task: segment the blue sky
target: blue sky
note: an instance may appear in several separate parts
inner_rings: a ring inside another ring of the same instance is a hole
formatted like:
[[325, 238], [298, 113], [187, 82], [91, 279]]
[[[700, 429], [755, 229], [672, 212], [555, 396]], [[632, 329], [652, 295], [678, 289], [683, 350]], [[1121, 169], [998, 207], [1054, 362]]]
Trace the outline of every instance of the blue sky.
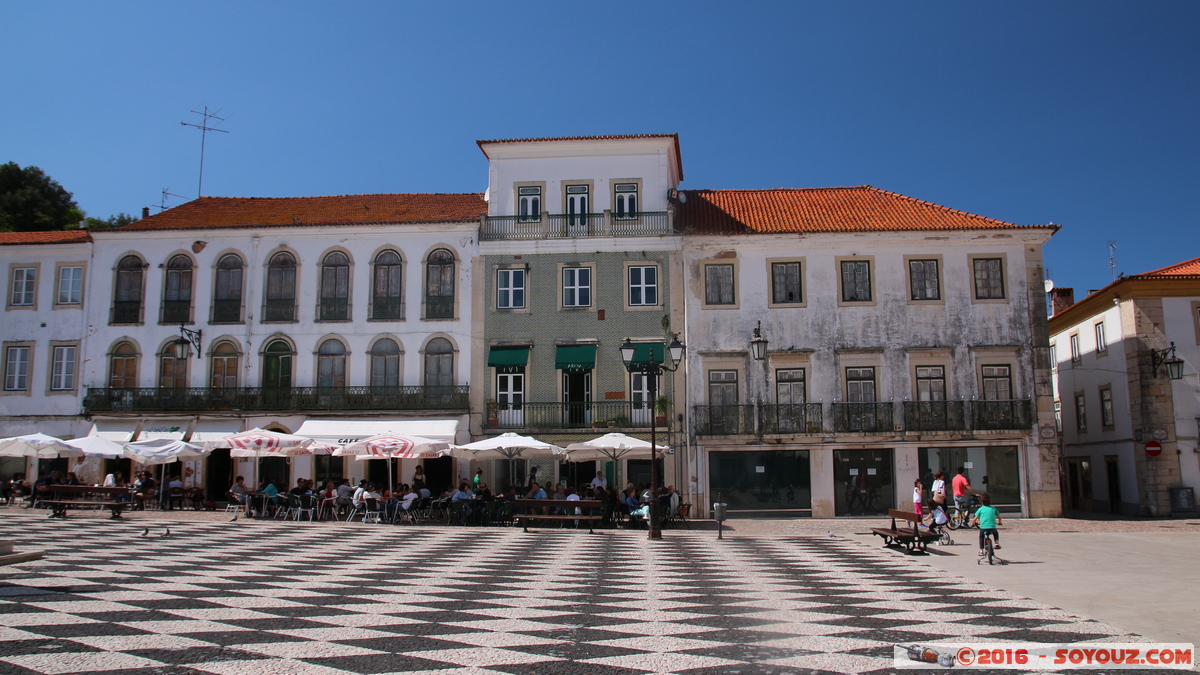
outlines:
[[180, 125], [198, 105], [222, 109], [228, 134], [210, 134], [205, 161], [204, 195], [285, 196], [385, 192], [482, 192], [487, 170], [476, 139], [620, 133], [680, 133], [687, 188], [805, 187], [867, 184], [971, 212], [1022, 224], [1055, 222], [1064, 226], [1045, 248], [1054, 281], [1082, 292], [1110, 282], [1107, 241], [1117, 241], [1117, 270], [1132, 274], [1198, 256], [1195, 204], [1200, 183], [1200, 2], [776, 2], [432, 3], [380, 2], [48, 2], [0, 0], [0, 160], [40, 166], [70, 190], [89, 215], [102, 217], [159, 205], [163, 188], [192, 199], [197, 191], [200, 132]]

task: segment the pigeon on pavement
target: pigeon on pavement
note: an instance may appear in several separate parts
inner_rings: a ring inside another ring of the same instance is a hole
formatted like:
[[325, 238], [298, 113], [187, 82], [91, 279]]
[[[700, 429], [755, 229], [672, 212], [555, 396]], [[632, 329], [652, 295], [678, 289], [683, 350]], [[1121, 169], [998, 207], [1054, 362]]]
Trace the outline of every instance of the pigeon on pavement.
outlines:
[[147, 526], [142, 532], [139, 536], [143, 537], [147, 536], [149, 532], [149, 528]]

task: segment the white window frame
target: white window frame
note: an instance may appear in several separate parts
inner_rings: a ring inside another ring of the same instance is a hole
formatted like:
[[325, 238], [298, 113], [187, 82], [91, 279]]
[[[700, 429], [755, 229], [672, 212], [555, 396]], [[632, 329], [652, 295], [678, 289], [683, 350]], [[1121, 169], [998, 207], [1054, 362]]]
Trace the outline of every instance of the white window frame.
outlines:
[[1079, 336], [1076, 332], [1069, 336], [1070, 351], [1071, 363], [1077, 363], [1081, 361], [1081, 355], [1079, 341]]
[[33, 351], [32, 345], [26, 344], [11, 344], [4, 347], [4, 369], [3, 392], [29, 392], [29, 380]]
[[527, 304], [528, 270], [523, 266], [505, 267], [496, 269], [496, 308], [509, 310], [526, 308]]
[[[631, 307], [658, 307], [661, 303], [659, 266], [655, 264], [628, 264], [626, 268], [626, 278], [627, 284], [626, 295], [627, 305]], [[646, 282], [646, 270], [653, 270], [653, 282]], [[634, 296], [635, 290], [640, 291], [641, 301], [635, 302]], [[653, 294], [653, 302], [647, 301], [647, 294]], [[635, 282], [635, 270], [638, 271], [639, 280]]]
[[1108, 385], [1099, 389], [1099, 399], [1101, 407], [1101, 419], [1102, 427], [1110, 428], [1115, 426], [1115, 411], [1112, 390]]
[[[55, 294], [55, 306], [81, 306], [83, 302], [83, 295], [85, 271], [83, 264], [60, 264], [57, 268]], [[78, 273], [78, 279], [70, 279], [66, 278], [68, 272], [74, 272]], [[67, 300], [64, 301], [64, 285], [67, 285]]]
[[615, 220], [632, 220], [637, 218], [640, 211], [640, 186], [638, 182], [622, 181], [613, 183], [613, 196], [612, 215]]
[[542, 215], [545, 211], [545, 187], [541, 184], [515, 185], [515, 202], [514, 214], [519, 222], [537, 222], [541, 220]]
[[1094, 324], [1094, 333], [1096, 344], [1096, 350], [1097, 354], [1107, 354], [1108, 346], [1105, 333], [1105, 323], [1101, 321]]
[[74, 344], [51, 345], [51, 368], [49, 390], [55, 392], [62, 392], [75, 391], [77, 384], [78, 360], [78, 346]]
[[[588, 308], [592, 306], [594, 267], [589, 265], [563, 265], [560, 275], [562, 291], [560, 297], [561, 306], [565, 309], [571, 309]], [[581, 295], [586, 295], [586, 302], [582, 301]], [[583, 275], [587, 279], [580, 279]]]
[[9, 275], [10, 285], [8, 303], [11, 308], [35, 308], [37, 303], [37, 287], [38, 265], [24, 265], [19, 264], [11, 266]]

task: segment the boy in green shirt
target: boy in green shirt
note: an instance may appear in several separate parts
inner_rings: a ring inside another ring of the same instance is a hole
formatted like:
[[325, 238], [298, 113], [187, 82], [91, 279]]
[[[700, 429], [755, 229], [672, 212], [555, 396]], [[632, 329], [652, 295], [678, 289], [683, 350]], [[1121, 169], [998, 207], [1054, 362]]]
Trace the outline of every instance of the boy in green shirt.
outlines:
[[979, 528], [979, 557], [985, 554], [984, 549], [985, 535], [990, 532], [993, 536], [996, 550], [1000, 549], [997, 525], [1003, 523], [998, 510], [990, 505], [990, 497], [986, 492], [978, 495], [982, 505], [976, 510], [971, 523]]

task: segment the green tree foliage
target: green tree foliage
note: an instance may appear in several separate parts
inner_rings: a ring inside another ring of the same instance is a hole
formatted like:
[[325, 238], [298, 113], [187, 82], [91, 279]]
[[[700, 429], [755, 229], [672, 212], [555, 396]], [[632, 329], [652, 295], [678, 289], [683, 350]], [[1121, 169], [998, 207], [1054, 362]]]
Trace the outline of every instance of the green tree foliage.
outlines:
[[100, 219], [88, 216], [85, 220], [87, 229], [102, 229], [119, 228], [137, 221], [137, 217], [125, 213], [121, 213], [105, 219]]
[[0, 232], [62, 230], [76, 225], [84, 216], [73, 198], [74, 196], [36, 166], [21, 167], [13, 161], [0, 166]]

